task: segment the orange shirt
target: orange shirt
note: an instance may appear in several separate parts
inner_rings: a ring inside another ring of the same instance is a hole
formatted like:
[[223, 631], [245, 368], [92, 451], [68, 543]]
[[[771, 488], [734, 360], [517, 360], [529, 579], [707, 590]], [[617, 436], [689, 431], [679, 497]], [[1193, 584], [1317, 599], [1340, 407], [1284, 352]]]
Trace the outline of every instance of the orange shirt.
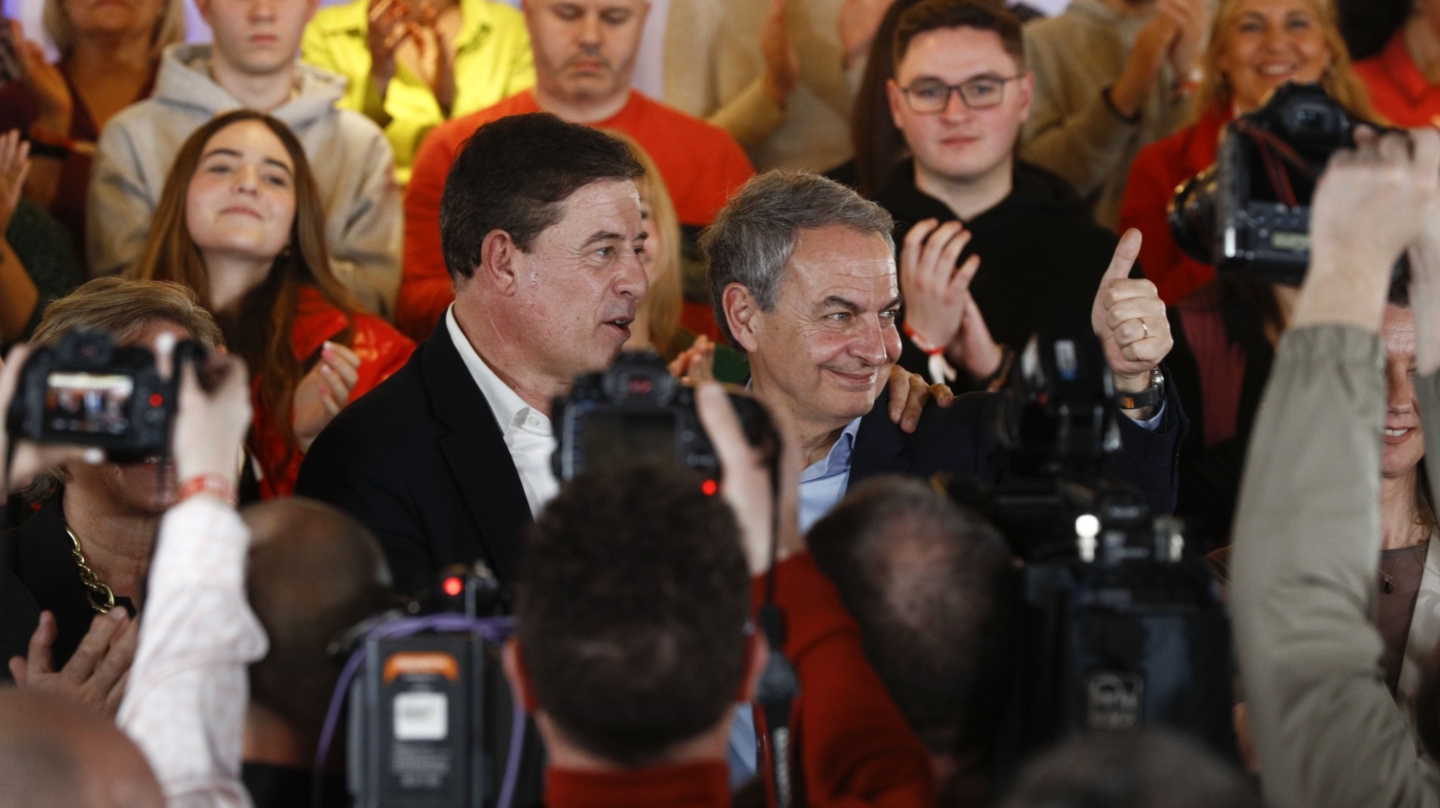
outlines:
[[[439, 228], [439, 207], [448, 171], [467, 139], [482, 125], [507, 116], [542, 111], [531, 91], [525, 90], [489, 108], [442, 124], [427, 136], [416, 157], [405, 199], [404, 275], [397, 305], [396, 326], [417, 340], [426, 339], [453, 298], [450, 279], [442, 256]], [[614, 117], [592, 124], [595, 128], [620, 130], [639, 142], [660, 170], [682, 225], [707, 226], [729, 197], [755, 173], [746, 155], [730, 135], [715, 126], [661, 104], [633, 90], [627, 103]]]
[[1408, 128], [1424, 126], [1440, 126], [1440, 86], [1429, 84], [1409, 54], [1404, 42], [1402, 28], [1390, 40], [1381, 52], [1354, 65], [1354, 70], [1368, 90], [1373, 108], [1393, 125]]

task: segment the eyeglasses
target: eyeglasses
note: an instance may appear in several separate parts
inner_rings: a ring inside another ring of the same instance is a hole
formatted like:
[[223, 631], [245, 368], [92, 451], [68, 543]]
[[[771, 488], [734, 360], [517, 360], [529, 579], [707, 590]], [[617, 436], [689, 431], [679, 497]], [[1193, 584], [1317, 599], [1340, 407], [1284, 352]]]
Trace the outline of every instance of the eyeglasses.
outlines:
[[1006, 83], [1024, 77], [1023, 73], [1012, 77], [978, 76], [957, 85], [949, 85], [936, 80], [920, 80], [900, 89], [912, 111], [918, 114], [933, 114], [942, 112], [947, 108], [952, 93], [958, 93], [962, 101], [969, 110], [978, 110], [992, 108], [1003, 102]]

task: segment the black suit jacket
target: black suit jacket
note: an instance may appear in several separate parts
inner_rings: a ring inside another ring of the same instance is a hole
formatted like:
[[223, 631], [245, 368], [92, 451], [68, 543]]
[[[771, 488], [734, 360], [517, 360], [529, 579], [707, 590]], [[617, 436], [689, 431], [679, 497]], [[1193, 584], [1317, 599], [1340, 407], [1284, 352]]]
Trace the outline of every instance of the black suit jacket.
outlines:
[[[988, 393], [971, 393], [960, 396], [949, 408], [927, 405], [915, 432], [908, 435], [889, 419], [888, 392], [883, 393], [870, 413], [862, 418], [852, 453], [848, 489], [871, 476], [890, 473], [923, 478], [939, 472], [975, 475], [989, 484], [999, 481], [1002, 465], [995, 426], [999, 411], [999, 395]], [[1109, 471], [1118, 478], [1135, 485], [1143, 491], [1153, 514], [1168, 514], [1174, 511], [1178, 481], [1177, 468], [1179, 444], [1187, 423], [1173, 384], [1167, 387], [1164, 417], [1156, 431], [1146, 430], [1127, 417], [1120, 416], [1121, 450], [1109, 458]]]
[[429, 340], [418, 347], [406, 365], [375, 389], [346, 407], [321, 433], [303, 459], [295, 493], [329, 502], [349, 512], [376, 534], [386, 552], [398, 590], [412, 594], [431, 586], [436, 571], [450, 564], [484, 559], [503, 583], [513, 580], [521, 538], [532, 520], [524, 489], [490, 405], [465, 366], [442, 318]]

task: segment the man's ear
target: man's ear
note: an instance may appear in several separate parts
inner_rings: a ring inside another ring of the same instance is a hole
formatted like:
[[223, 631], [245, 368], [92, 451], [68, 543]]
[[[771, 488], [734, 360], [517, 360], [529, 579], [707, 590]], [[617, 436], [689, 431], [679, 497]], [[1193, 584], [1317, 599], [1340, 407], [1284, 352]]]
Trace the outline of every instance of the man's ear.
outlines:
[[475, 269], [472, 280], [477, 280], [507, 296], [513, 296], [518, 288], [518, 269], [515, 264], [521, 252], [510, 234], [506, 231], [497, 229], [487, 234], [482, 242], [480, 261]]
[[526, 669], [521, 648], [517, 640], [512, 637], [505, 642], [502, 648], [502, 667], [514, 693], [518, 695], [521, 704], [527, 713], [534, 713], [540, 707], [534, 696], [534, 689]]
[[1028, 119], [1033, 102], [1035, 83], [1034, 73], [1026, 71], [1020, 77], [1017, 82], [1019, 91], [1022, 95], [1022, 104], [1018, 119], [1023, 123]]
[[900, 106], [905, 101], [901, 98], [902, 92], [896, 81], [892, 78], [887, 80], [886, 85], [886, 91], [893, 123], [897, 129], [903, 133], [904, 129]]
[[742, 703], [749, 703], [754, 702], [758, 695], [758, 684], [768, 662], [770, 651], [767, 641], [763, 633], [758, 630], [748, 637], [745, 654], [746, 658], [745, 667], [742, 683], [742, 690], [738, 701]]
[[726, 286], [722, 293], [722, 308], [730, 330], [738, 345], [748, 353], [757, 352], [759, 345], [758, 335], [760, 307], [748, 288], [741, 283], [733, 282]]

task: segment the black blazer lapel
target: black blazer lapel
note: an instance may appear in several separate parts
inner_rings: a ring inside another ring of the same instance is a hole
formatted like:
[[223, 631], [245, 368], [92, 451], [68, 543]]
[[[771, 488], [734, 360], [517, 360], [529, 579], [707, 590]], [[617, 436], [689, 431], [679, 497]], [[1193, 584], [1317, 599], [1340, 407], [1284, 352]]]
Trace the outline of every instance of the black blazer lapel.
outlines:
[[881, 393], [871, 411], [862, 418], [856, 437], [851, 459], [851, 469], [847, 484], [847, 492], [860, 482], [869, 477], [886, 473], [904, 473], [908, 467], [909, 446], [906, 435], [891, 421], [888, 411], [889, 394], [888, 389]]
[[438, 441], [492, 567], [500, 580], [513, 580], [520, 540], [532, 519], [524, 489], [490, 405], [474, 381], [453, 342], [443, 317], [426, 345], [421, 370], [436, 417], [451, 430]]

